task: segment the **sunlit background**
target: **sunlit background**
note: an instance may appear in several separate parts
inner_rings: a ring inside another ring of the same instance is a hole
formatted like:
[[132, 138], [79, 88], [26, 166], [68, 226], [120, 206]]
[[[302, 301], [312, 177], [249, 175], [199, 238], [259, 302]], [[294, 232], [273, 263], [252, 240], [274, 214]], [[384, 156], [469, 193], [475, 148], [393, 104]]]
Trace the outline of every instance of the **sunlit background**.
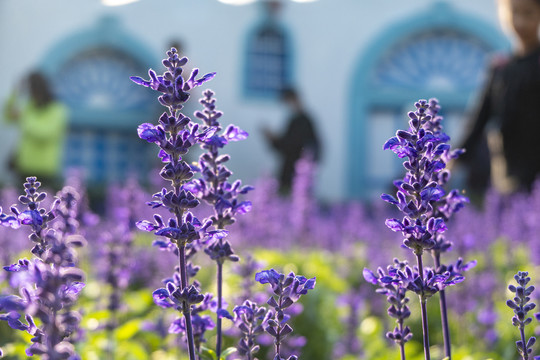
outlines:
[[[398, 349], [384, 335], [395, 326], [395, 319], [387, 316], [388, 303], [361, 274], [391, 264], [394, 257], [416, 264], [417, 256], [403, 245], [402, 233], [386, 228], [398, 229], [396, 208], [379, 199], [380, 193], [389, 190], [393, 179], [404, 178], [403, 160], [382, 148], [386, 140], [409, 125], [407, 114], [419, 98], [439, 98], [446, 132], [451, 134], [453, 147], [461, 143], [467, 121], [476, 104], [490, 64], [499, 54], [510, 52], [512, 39], [501, 31], [495, 0], [0, 0], [0, 221], [0, 264], [11, 270], [18, 257], [32, 257], [29, 218], [31, 213], [33, 229], [45, 223], [61, 232], [63, 214], [50, 224], [34, 211], [25, 211], [17, 217], [25, 225], [13, 230], [5, 225], [18, 225], [11, 207], [23, 192], [21, 175], [14, 171], [16, 155], [21, 149], [23, 121], [13, 121], [10, 107], [30, 108], [24, 80], [36, 69], [46, 76], [57, 99], [69, 109], [68, 130], [63, 140], [62, 177], [80, 193], [75, 221], [89, 244], [80, 250], [78, 264], [69, 254], [69, 271], [74, 263], [86, 272], [86, 285], [75, 308], [82, 310], [81, 333], [72, 336], [82, 360], [187, 359], [181, 336], [167, 332], [180, 330], [176, 311], [164, 311], [153, 304], [163, 292], [152, 295], [185, 259], [163, 249], [173, 247], [168, 234], [190, 229], [191, 212], [179, 224], [165, 207], [150, 208], [151, 194], [171, 185], [159, 177], [158, 147], [138, 138], [137, 127], [142, 123], [156, 123], [163, 110], [155, 92], [129, 81], [132, 75], [148, 78], [148, 68], [163, 72], [161, 60], [172, 46], [191, 59], [184, 69], [187, 77], [194, 67], [204, 74], [217, 71], [217, 77], [195, 89], [183, 112], [190, 116], [202, 107], [197, 100], [206, 88], [215, 90], [221, 125], [235, 124], [250, 133], [248, 140], [229, 143], [222, 152], [232, 155], [227, 165], [244, 184], [254, 185], [255, 189], [235, 199], [234, 190], [220, 198], [200, 194], [202, 205], [191, 210], [203, 224], [233, 203], [236, 222], [216, 221], [207, 235], [187, 247], [190, 262], [202, 268], [195, 278], [190, 265], [189, 281], [200, 282], [201, 292], [215, 292], [221, 279], [228, 311], [248, 298], [262, 305], [267, 301], [263, 284], [254, 283], [255, 272], [269, 268], [316, 278], [316, 288], [303, 298], [301, 307], [290, 307], [295, 334], [287, 338], [287, 354], [301, 353], [301, 360], [397, 359]], [[540, 268], [540, 182], [531, 193], [508, 196], [492, 191], [478, 195], [467, 189], [471, 202], [447, 222], [446, 239], [454, 243], [441, 260], [454, 272], [477, 263], [466, 275], [465, 282], [447, 291], [454, 360], [488, 359], [514, 360], [519, 330], [512, 325], [508, 286], [517, 270], [528, 270], [538, 289]], [[273, 178], [279, 170], [280, 158], [267, 141], [263, 129], [283, 133], [292, 113], [279, 98], [283, 89], [295, 86], [322, 142], [322, 159], [314, 171], [311, 162], [302, 160], [289, 198], [281, 195]], [[423, 360], [422, 318], [416, 294], [410, 293], [411, 317], [405, 321], [415, 335], [407, 345], [407, 360]], [[0, 320], [0, 344], [7, 360], [24, 358], [30, 336], [22, 337]], [[444, 358], [437, 294], [429, 304], [432, 359]], [[214, 244], [221, 243], [224, 227], [240, 262], [225, 262], [223, 274], [216, 275]], [[0, 300], [19, 293], [26, 280], [26, 272], [0, 271]], [[452, 170], [451, 188], [464, 189], [469, 174], [458, 163]], [[259, 359], [274, 359], [272, 338], [261, 336]], [[238, 336], [224, 318], [224, 347], [237, 346]], [[422, 202], [442, 206], [435, 191], [421, 191]], [[208, 327], [206, 347], [218, 349], [218, 331]], [[52, 182], [42, 181], [49, 195], [40, 206], [48, 209], [53, 199]], [[462, 199], [452, 192], [449, 208], [458, 207]], [[185, 159], [193, 162], [200, 151], [195, 145]], [[150, 224], [153, 214], [160, 213], [168, 227], [155, 218], [157, 226]], [[6, 317], [0, 301], [1, 320], [16, 320], [13, 313]], [[491, 162], [471, 162], [473, 171]], [[540, 335], [537, 321], [527, 332]], [[425, 250], [426, 268], [435, 264]], [[419, 229], [425, 215], [420, 215], [414, 228]], [[533, 300], [540, 303], [539, 290]], [[446, 274], [431, 278], [440, 281]]]
[[[313, 118], [323, 143], [322, 159], [317, 176], [317, 194], [321, 199], [368, 198], [384, 190], [390, 180], [400, 173], [400, 163], [391, 154], [382, 152], [382, 143], [407, 121], [404, 116], [418, 98], [439, 97], [446, 120], [446, 129], [456, 142], [460, 138], [467, 114], [483, 81], [486, 67], [493, 53], [508, 49], [509, 41], [500, 29], [494, 0], [410, 1], [393, 0], [373, 1], [364, 0], [272, 1], [238, 0], [91, 0], [79, 1], [57, 0], [39, 1], [2, 0], [0, 4], [0, 105], [4, 102], [32, 69], [41, 69], [51, 80], [55, 93], [70, 109], [70, 124], [63, 164], [64, 173], [73, 167], [81, 168], [88, 182], [98, 184], [118, 180], [135, 170], [142, 178], [154, 165], [154, 150], [137, 138], [136, 127], [143, 122], [155, 122], [161, 111], [152, 92], [142, 90], [128, 80], [130, 75], [145, 76], [149, 66], [161, 72], [160, 60], [171, 45], [179, 46], [181, 52], [191, 58], [187, 68], [198, 67], [203, 73], [217, 71], [217, 77], [206, 86], [217, 92], [218, 108], [225, 112], [224, 123], [234, 123], [251, 133], [248, 141], [230, 146], [234, 175], [247, 181], [275, 174], [279, 161], [261, 134], [262, 127], [269, 127], [277, 132], [284, 130], [288, 112], [276, 95], [284, 86], [293, 85], [298, 89], [306, 108]], [[11, 180], [5, 169], [9, 152], [17, 149], [12, 136], [2, 141], [2, 161], [0, 169], [4, 183]], [[189, 114], [199, 108], [194, 100], [186, 109]]]

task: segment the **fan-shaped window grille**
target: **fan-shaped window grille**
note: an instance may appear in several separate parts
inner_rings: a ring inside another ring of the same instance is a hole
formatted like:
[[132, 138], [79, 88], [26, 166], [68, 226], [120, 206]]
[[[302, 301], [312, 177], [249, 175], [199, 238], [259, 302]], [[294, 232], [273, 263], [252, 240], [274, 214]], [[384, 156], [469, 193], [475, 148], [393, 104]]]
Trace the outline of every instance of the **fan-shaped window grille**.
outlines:
[[81, 109], [91, 109], [101, 111], [108, 111], [113, 110], [117, 112], [130, 111], [146, 108], [152, 100], [147, 92], [137, 91], [138, 87], [130, 86], [129, 77], [141, 71], [141, 67], [132, 57], [120, 50], [109, 47], [98, 47], [81, 52], [75, 55], [63, 65], [62, 72], [55, 77], [57, 95], [72, 108]]
[[491, 50], [489, 46], [473, 36], [451, 29], [434, 29], [427, 32], [412, 35], [404, 39], [394, 47], [388, 50], [382, 57], [373, 72], [373, 76], [370, 82], [372, 86], [389, 88], [410, 89], [432, 89], [438, 91], [444, 90], [453, 91], [466, 89], [470, 91], [475, 89], [482, 81], [486, 62], [486, 57]]
[[363, 68], [357, 70], [359, 85], [355, 85], [349, 143], [349, 149], [351, 162], [349, 173], [349, 193], [354, 196], [371, 198], [390, 189], [392, 180], [403, 175], [402, 162], [390, 151], [383, 151], [382, 146], [387, 139], [394, 135], [396, 130], [407, 128], [407, 112], [413, 110], [415, 101], [421, 98], [437, 97], [441, 103], [445, 132], [456, 140], [461, 138], [466, 119], [465, 112], [470, 97], [483, 82], [490, 55], [494, 50], [493, 46], [471, 33], [446, 26], [427, 29], [410, 33], [379, 51], [379, 55], [370, 62], [363, 62]]
[[128, 172], [144, 174], [152, 163], [147, 145], [137, 137], [136, 127], [142, 122], [154, 120], [150, 117], [155, 107], [155, 98], [151, 91], [145, 91], [130, 82], [129, 75], [144, 74], [148, 70], [127, 53], [109, 46], [98, 46], [74, 54], [62, 65], [60, 71], [53, 79], [53, 84], [57, 97], [70, 107], [70, 130], [66, 141], [65, 168], [76, 168], [83, 169], [86, 179], [91, 183], [99, 183], [122, 180]]

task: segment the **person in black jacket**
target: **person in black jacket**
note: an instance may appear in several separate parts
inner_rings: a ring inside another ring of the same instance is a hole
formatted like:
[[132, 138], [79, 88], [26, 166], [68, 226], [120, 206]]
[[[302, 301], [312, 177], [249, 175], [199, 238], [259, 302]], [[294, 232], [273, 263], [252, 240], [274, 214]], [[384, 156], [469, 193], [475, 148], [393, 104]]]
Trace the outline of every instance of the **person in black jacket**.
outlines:
[[314, 161], [318, 161], [320, 156], [320, 143], [313, 123], [311, 119], [304, 109], [297, 92], [291, 88], [285, 88], [281, 94], [281, 100], [290, 108], [291, 112], [287, 127], [284, 133], [280, 135], [275, 134], [268, 129], [263, 129], [263, 133], [270, 144], [280, 155], [282, 159], [279, 175], [280, 192], [285, 195], [290, 191], [295, 171], [295, 163], [304, 155], [311, 156]]
[[492, 61], [487, 83], [464, 140], [460, 147], [465, 148], [466, 152], [461, 158], [473, 169], [480, 164], [473, 164], [472, 160], [481, 146], [483, 137], [486, 131], [490, 153], [492, 185], [505, 194], [523, 190], [530, 191], [535, 180], [540, 173], [540, 148], [538, 144], [540, 137], [540, 40], [538, 35], [540, 27], [540, 0], [499, 0], [502, 7], [503, 22], [508, 24], [516, 40], [514, 51], [510, 56], [504, 57], [499, 56]]

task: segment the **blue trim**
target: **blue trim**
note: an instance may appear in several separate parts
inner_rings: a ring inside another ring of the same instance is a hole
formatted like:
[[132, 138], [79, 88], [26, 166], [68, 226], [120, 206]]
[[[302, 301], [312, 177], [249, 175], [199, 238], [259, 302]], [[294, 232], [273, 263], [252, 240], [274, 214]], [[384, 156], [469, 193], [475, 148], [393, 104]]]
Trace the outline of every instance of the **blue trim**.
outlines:
[[405, 103], [410, 102], [412, 106], [415, 101], [421, 98], [437, 97], [442, 100], [443, 109], [447, 110], [452, 107], [459, 107], [464, 108], [470, 98], [471, 92], [452, 93], [432, 91], [421, 89], [406, 92], [388, 89], [375, 89], [369, 88], [369, 81], [370, 71], [376, 67], [377, 63], [386, 50], [396, 45], [402, 40], [417, 33], [421, 33], [434, 29], [449, 29], [467, 34], [475, 37], [494, 51], [509, 51], [510, 43], [500, 31], [481, 19], [455, 10], [451, 5], [445, 2], [439, 1], [418, 15], [407, 19], [387, 28], [380, 34], [366, 47], [361, 51], [361, 55], [354, 68], [350, 84], [349, 119], [345, 137], [348, 142], [345, 168], [347, 172], [345, 176], [347, 195], [351, 197], [361, 198], [367, 196], [363, 190], [367, 184], [367, 179], [363, 172], [369, 152], [362, 137], [366, 132], [366, 118], [369, 108], [373, 106], [401, 106]]
[[[135, 107], [127, 109], [110, 108], [104, 109], [88, 108], [84, 103], [78, 104], [72, 104], [69, 123], [70, 128], [66, 140], [66, 144], [76, 144], [64, 158], [64, 168], [72, 166], [85, 168], [88, 183], [97, 184], [110, 180], [122, 180], [122, 171], [108, 171], [122, 169], [137, 169], [142, 176], [152, 162], [146, 159], [150, 153], [148, 149], [140, 147], [141, 143], [136, 134], [136, 126], [145, 121], [152, 121], [159, 112], [159, 105], [157, 101], [153, 101], [148, 107], [142, 108]], [[60, 41], [49, 50], [42, 59], [39, 69], [47, 76], [52, 79], [57, 78], [73, 58], [90, 50], [108, 48], [120, 53], [134, 62], [136, 68], [140, 68], [140, 73], [132, 74], [144, 77], [149, 67], [160, 65], [160, 60], [150, 51], [146, 45], [138, 41], [136, 37], [124, 31], [116, 17], [106, 16], [99, 20], [94, 26], [70, 35]], [[134, 152], [140, 154], [136, 161], [124, 161], [123, 157], [111, 158], [106, 146], [112, 147], [115, 153]], [[146, 91], [133, 83], [125, 76], [126, 87], [132, 86], [139, 91]], [[82, 155], [92, 154], [92, 161], [87, 161]], [[106, 134], [116, 133], [114, 138], [105, 138]], [[116, 179], [112, 176], [120, 176]]]
[[[295, 73], [293, 63], [294, 65], [294, 53], [293, 38], [290, 31], [283, 23], [278, 20], [276, 16], [271, 16], [263, 11], [260, 20], [247, 31], [244, 42], [243, 51], [243, 56], [241, 72], [242, 80], [241, 85], [242, 83], [241, 95], [250, 100], [278, 100], [277, 96], [273, 96], [269, 95], [265, 96], [260, 94], [251, 92], [249, 88], [249, 79], [248, 75], [249, 71], [249, 67], [248, 63], [251, 45], [261, 30], [267, 27], [271, 27], [281, 33], [284, 39], [285, 61], [285, 78], [288, 86], [295, 86], [295, 82], [294, 77]], [[258, 5], [264, 5], [264, 1], [262, 3]], [[262, 8], [264, 11], [264, 6]]]
[[113, 16], [105, 16], [100, 19], [94, 27], [80, 31], [67, 37], [59, 42], [48, 51], [42, 59], [40, 68], [46, 75], [53, 76], [60, 71], [62, 66], [73, 56], [83, 51], [96, 47], [108, 46], [126, 53], [140, 63], [143, 68], [147, 68], [160, 63], [158, 58], [150, 52], [146, 45], [140, 42], [134, 37], [124, 32], [118, 19]]
[[[160, 60], [150, 51], [146, 45], [138, 41], [137, 38], [125, 32], [117, 18], [113, 16], [104, 16], [92, 27], [70, 35], [53, 46], [45, 55], [41, 63], [40, 69], [51, 79], [61, 72], [68, 61], [79, 54], [92, 49], [107, 47], [123, 53], [135, 62], [140, 69], [141, 73], [132, 75], [139, 75], [144, 77], [149, 67], [160, 64]], [[158, 111], [158, 103], [154, 102], [154, 106], [146, 107], [129, 120], [120, 114], [123, 111], [113, 108], [109, 111], [100, 111], [101, 119], [108, 120], [116, 119], [120, 117], [128, 121], [116, 121], [116, 126], [131, 127], [154, 116]], [[77, 126], [89, 119], [96, 118], [96, 109], [87, 109], [83, 107], [72, 109], [70, 124]], [[139, 87], [127, 78], [125, 79], [128, 86]], [[86, 125], [93, 126], [93, 121], [89, 121]]]

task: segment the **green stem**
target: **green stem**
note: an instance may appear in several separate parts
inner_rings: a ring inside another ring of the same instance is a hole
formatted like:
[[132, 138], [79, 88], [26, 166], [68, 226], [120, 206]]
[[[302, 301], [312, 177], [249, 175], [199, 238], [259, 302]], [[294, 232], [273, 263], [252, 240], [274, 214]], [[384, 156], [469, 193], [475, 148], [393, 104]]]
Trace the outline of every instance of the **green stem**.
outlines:
[[[430, 358], [429, 330], [428, 321], [427, 308], [426, 304], [427, 300], [421, 295], [419, 295], [419, 298], [421, 306], [422, 323], [423, 335], [423, 342], [424, 348], [425, 360], [430, 360]], [[419, 274], [422, 280], [422, 285], [424, 285], [422, 254], [416, 254]]]
[[[189, 354], [190, 360], [196, 360], [195, 355], [195, 349], [193, 331], [191, 317], [191, 307], [185, 300], [182, 305], [182, 311], [185, 318], [186, 324], [186, 328], [188, 347]], [[179, 262], [181, 279], [181, 283], [182, 289], [186, 289], [188, 287], [187, 278], [187, 274], [185, 256], [185, 244], [178, 246], [179, 252]]]
[[[448, 321], [447, 306], [446, 301], [445, 290], [444, 289], [439, 292], [440, 303], [441, 319], [443, 335], [444, 342], [445, 356], [450, 360], [451, 360], [451, 341]], [[436, 269], [440, 269], [440, 252], [433, 255]]]
[[[223, 270], [223, 263], [218, 260], [217, 263], [217, 291], [218, 303], [217, 307], [218, 311], [222, 308], [222, 286], [223, 278], [222, 280]], [[216, 349], [217, 359], [219, 360], [221, 356], [222, 338], [222, 319], [218, 314], [217, 319], [217, 336]]]
[[529, 358], [527, 351], [527, 344], [525, 335], [524, 330], [524, 326], [522, 325], [519, 327], [520, 329], [521, 340], [523, 344], [523, 355], [522, 359], [524, 360], [528, 360]]
[[[405, 351], [405, 343], [403, 339], [402, 339], [399, 344], [400, 348], [400, 352], [401, 360], [406, 360]], [[399, 321], [399, 329], [401, 334], [403, 334], [403, 321], [401, 318]]]

